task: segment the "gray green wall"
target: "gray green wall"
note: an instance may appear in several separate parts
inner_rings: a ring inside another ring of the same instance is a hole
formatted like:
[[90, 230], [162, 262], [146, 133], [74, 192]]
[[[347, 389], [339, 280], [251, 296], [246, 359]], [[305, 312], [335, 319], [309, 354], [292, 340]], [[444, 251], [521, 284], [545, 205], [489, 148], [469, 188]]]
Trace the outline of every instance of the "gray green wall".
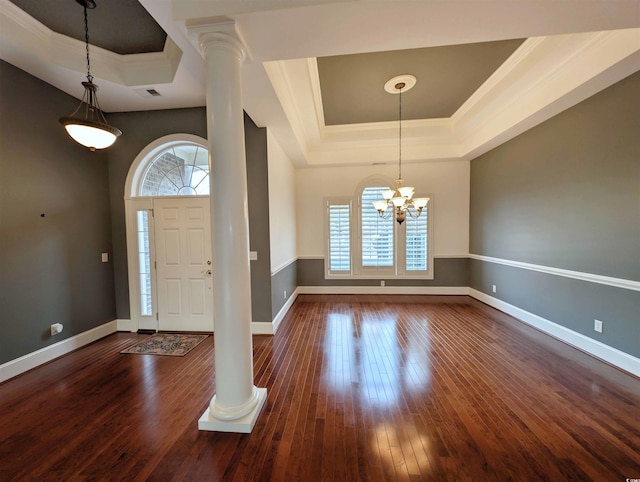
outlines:
[[245, 114], [245, 139], [247, 162], [247, 172], [250, 250], [258, 253], [258, 259], [250, 262], [251, 272], [252, 320], [258, 322], [272, 322], [271, 309], [271, 276], [269, 216], [268, 169], [267, 148], [267, 133], [266, 128], [258, 128], [249, 117]]
[[193, 134], [206, 138], [206, 117], [204, 108], [194, 108], [108, 114], [108, 121], [123, 131], [121, 138], [108, 150], [109, 180], [114, 256], [114, 270], [116, 293], [117, 319], [130, 319], [129, 294], [127, 263], [126, 232], [124, 197], [125, 182], [131, 165], [140, 152], [149, 144], [161, 137], [172, 134], [181, 133]]
[[468, 286], [468, 274], [469, 258], [434, 258], [434, 279], [388, 279], [384, 278], [376, 279], [325, 279], [324, 259], [297, 259], [297, 284], [301, 286], [380, 286], [380, 281], [385, 280], [385, 286], [430, 287], [455, 287]]
[[[101, 263], [101, 252], [107, 252], [113, 260], [109, 195], [109, 177], [106, 152], [91, 153], [68, 137], [57, 118], [70, 114], [78, 106], [78, 100], [0, 60], [0, 77], [2, 81], [0, 92], [0, 333], [0, 364], [37, 350], [115, 319], [113, 263]], [[61, 334], [50, 337], [50, 325], [54, 323], [62, 323], [65, 327]]]
[[[474, 254], [640, 282], [640, 73], [636, 73], [471, 162], [470, 253]], [[640, 292], [501, 265], [481, 260], [472, 260], [470, 274], [471, 287], [637, 357], [640, 356]], [[593, 330], [594, 318], [604, 321], [604, 331], [601, 335]], [[493, 284], [497, 285], [497, 294], [490, 291]]]
[[[130, 314], [126, 243], [126, 231], [124, 201], [124, 188], [130, 166], [140, 152], [149, 144], [159, 138], [170, 134], [183, 133], [191, 134], [206, 138], [206, 115], [205, 108], [193, 108], [108, 114], [108, 121], [122, 130], [125, 134], [108, 150], [109, 176], [109, 186], [111, 202], [111, 221], [113, 233], [114, 267], [117, 315], [118, 319], [130, 319]], [[269, 252], [268, 194], [266, 129], [257, 127], [249, 117], [245, 115], [245, 142], [247, 157], [247, 171], [250, 236], [250, 249], [260, 251], [259, 261], [251, 261], [252, 307], [253, 321], [271, 321], [271, 304], [270, 293], [271, 289]]]
[[292, 295], [299, 284], [297, 275], [298, 271], [298, 265], [302, 260], [295, 260], [285, 267], [281, 269], [271, 277], [271, 287], [272, 319], [276, 319], [275, 318], [287, 301]]

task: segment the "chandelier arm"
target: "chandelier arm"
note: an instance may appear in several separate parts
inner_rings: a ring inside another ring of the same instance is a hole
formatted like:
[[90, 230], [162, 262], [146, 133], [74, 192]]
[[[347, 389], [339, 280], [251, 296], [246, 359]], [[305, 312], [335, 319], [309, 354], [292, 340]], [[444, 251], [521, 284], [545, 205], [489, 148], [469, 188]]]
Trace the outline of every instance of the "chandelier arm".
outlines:
[[387, 205], [387, 208], [383, 211], [377, 211], [380, 217], [381, 218], [386, 220], [393, 216], [395, 209], [392, 205]]
[[424, 209], [419, 209], [414, 206], [413, 204], [409, 204], [407, 208], [407, 211], [411, 217], [415, 219], [419, 218], [423, 210]]
[[[97, 95], [93, 94], [94, 101], [91, 105], [95, 106], [95, 111], [98, 121], [108, 125], [108, 123], [100, 106], [99, 103]], [[97, 91], [97, 87], [96, 85], [96, 89]]]

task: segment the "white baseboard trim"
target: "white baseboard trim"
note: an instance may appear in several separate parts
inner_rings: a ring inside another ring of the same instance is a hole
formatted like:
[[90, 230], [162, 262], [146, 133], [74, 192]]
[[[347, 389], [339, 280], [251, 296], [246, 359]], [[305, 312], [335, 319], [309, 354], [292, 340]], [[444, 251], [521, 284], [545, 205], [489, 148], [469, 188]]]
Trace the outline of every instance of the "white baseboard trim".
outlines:
[[116, 319], [117, 327], [117, 331], [126, 332], [135, 332], [137, 331], [137, 327], [135, 327], [133, 321], [129, 319], [118, 319], [117, 321]]
[[117, 319], [92, 329], [56, 343], [0, 365], [0, 383], [75, 350], [117, 331]]
[[636, 376], [640, 377], [640, 360], [628, 354], [541, 317], [469, 287], [469, 295], [476, 299], [504, 312], [527, 324], [587, 353], [611, 364]]
[[259, 322], [251, 321], [251, 331], [252, 335], [273, 335], [274, 333], [273, 322]]
[[431, 295], [468, 295], [469, 287], [442, 287], [398, 286], [299, 286], [296, 291], [300, 294], [408, 294]]
[[272, 322], [251, 322], [251, 329], [253, 335], [274, 335], [285, 316], [293, 304], [298, 295], [298, 289], [296, 289], [283, 306], [275, 317]]
[[280, 324], [286, 315], [298, 296], [299, 292], [299, 287], [294, 290], [294, 291], [280, 310], [276, 316], [273, 321], [273, 334], [275, 334]]

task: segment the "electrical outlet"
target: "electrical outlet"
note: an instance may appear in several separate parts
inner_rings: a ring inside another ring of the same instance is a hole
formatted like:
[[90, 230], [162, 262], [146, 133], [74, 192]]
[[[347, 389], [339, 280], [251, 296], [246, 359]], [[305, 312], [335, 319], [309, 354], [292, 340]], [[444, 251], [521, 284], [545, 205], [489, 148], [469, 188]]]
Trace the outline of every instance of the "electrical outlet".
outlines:
[[595, 319], [597, 320], [594, 320], [594, 331], [601, 333], [603, 332], [603, 322], [599, 320]]
[[496, 285], [492, 285], [492, 289], [493, 293], [496, 293], [497, 292], [497, 288]]
[[383, 287], [385, 287], [385, 280], [381, 280], [380, 282], [380, 286]]
[[59, 323], [55, 323], [50, 326], [50, 330], [51, 336], [53, 336], [62, 332], [63, 328], [63, 325]]
[[287, 299], [287, 293], [285, 289], [284, 291], [283, 295], [283, 299], [287, 300], [285, 299]]

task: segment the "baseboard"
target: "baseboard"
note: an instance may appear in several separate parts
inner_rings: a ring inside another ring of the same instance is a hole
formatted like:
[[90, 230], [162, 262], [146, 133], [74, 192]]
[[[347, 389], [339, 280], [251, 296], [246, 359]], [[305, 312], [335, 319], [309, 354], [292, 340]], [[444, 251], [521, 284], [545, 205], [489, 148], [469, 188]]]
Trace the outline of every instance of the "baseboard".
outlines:
[[114, 320], [46, 347], [0, 365], [0, 383], [75, 350], [117, 331], [118, 321]]
[[640, 377], [640, 360], [628, 354], [541, 317], [469, 287], [469, 295], [478, 300], [504, 312], [531, 326], [587, 353], [634, 375]]
[[294, 291], [280, 310], [276, 316], [273, 321], [273, 334], [275, 334], [280, 324], [295, 301], [298, 296], [299, 292], [299, 287], [294, 290]]
[[288, 299], [275, 317], [272, 322], [251, 322], [251, 329], [253, 335], [274, 335], [285, 316], [293, 304], [298, 295], [298, 290], [297, 288]]
[[137, 331], [137, 327], [135, 327], [133, 321], [129, 319], [118, 319], [117, 321], [116, 319], [117, 327], [117, 331], [126, 332], [135, 332]]
[[251, 321], [251, 335], [273, 335], [274, 333], [273, 322], [259, 322]]
[[422, 287], [418, 286], [321, 286], [299, 286], [296, 291], [300, 294], [407, 294], [430, 295], [468, 295], [469, 287], [430, 287], [426, 286]]

